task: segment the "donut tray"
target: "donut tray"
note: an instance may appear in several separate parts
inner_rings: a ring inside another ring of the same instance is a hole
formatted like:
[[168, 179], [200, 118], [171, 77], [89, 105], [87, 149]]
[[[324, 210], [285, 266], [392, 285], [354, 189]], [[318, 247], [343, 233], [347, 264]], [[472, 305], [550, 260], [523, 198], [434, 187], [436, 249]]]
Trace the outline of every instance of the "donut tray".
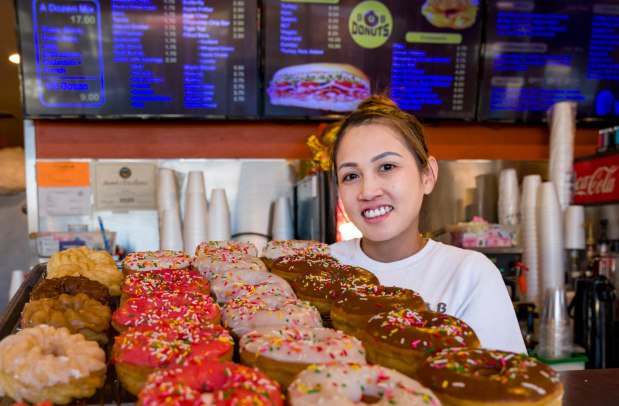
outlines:
[[[8, 304], [4, 311], [0, 316], [0, 341], [1, 339], [20, 330], [21, 314], [25, 305], [29, 299], [30, 293], [36, 284], [46, 277], [46, 263], [35, 265], [27, 277]], [[104, 387], [98, 390], [92, 398], [84, 399], [80, 399], [73, 402], [72, 405], [103, 405], [116, 406], [135, 405], [137, 400], [136, 397], [124, 390], [121, 386], [116, 376], [114, 367], [108, 363], [108, 368]], [[0, 396], [0, 406], [9, 406], [16, 402], [7, 396], [3, 397]], [[108, 360], [113, 340], [110, 341], [105, 349]], [[117, 307], [118, 303], [113, 302], [109, 304], [113, 310]]]

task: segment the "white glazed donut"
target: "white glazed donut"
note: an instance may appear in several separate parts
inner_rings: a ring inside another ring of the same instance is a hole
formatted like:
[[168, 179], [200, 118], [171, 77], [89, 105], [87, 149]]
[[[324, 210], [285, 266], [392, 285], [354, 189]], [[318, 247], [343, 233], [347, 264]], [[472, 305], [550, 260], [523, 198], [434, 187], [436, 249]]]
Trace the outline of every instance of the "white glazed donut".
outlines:
[[226, 303], [222, 310], [222, 323], [232, 331], [238, 338], [258, 328], [270, 326], [275, 327], [285, 326], [302, 327], [322, 327], [322, 322], [320, 314], [317, 309], [307, 302], [283, 295], [259, 293], [239, 297]]
[[189, 269], [191, 264], [191, 257], [183, 251], [169, 250], [159, 250], [155, 251], [141, 251], [129, 253], [124, 259], [122, 263], [123, 272], [128, 275], [135, 272], [169, 269]]
[[210, 291], [212, 295], [218, 303], [225, 303], [237, 297], [247, 295], [253, 293], [261, 293], [278, 294], [297, 298], [293, 290], [286, 280], [274, 274], [265, 271], [245, 270], [239, 269], [216, 274], [210, 282]]
[[295, 376], [311, 364], [329, 363], [334, 361], [343, 362], [366, 363], [364, 347], [361, 341], [338, 330], [326, 328], [296, 327], [283, 326], [278, 328], [268, 327], [261, 327], [243, 336], [239, 342], [241, 363], [259, 369], [278, 382], [284, 389], [290, 384]]
[[192, 267], [210, 280], [217, 274], [227, 271], [241, 269], [267, 271], [266, 265], [257, 257], [238, 252], [220, 251], [216, 251], [196, 257]]
[[396, 371], [377, 365], [346, 363], [331, 363], [333, 364], [312, 365], [298, 375], [288, 388], [288, 401], [291, 406], [340, 405], [351, 405], [371, 403], [377, 405], [437, 406], [442, 404], [434, 393], [414, 380]]
[[256, 247], [253, 243], [227, 240], [222, 240], [220, 241], [206, 241], [201, 243], [196, 247], [195, 256], [198, 257], [213, 252], [217, 251], [240, 252], [254, 257], [258, 257], [258, 251]]
[[305, 252], [320, 255], [330, 255], [330, 249], [328, 245], [321, 242], [310, 240], [274, 240], [267, 243], [262, 252], [263, 257], [271, 259], [275, 259], [284, 256], [292, 255]]

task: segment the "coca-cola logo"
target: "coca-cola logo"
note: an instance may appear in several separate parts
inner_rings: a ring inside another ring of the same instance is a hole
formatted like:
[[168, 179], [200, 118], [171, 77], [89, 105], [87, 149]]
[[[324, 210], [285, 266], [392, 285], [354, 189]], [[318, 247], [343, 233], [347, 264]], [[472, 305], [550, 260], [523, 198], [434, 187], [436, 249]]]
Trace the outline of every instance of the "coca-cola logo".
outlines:
[[590, 175], [583, 176], [576, 179], [574, 195], [581, 196], [607, 194], [613, 193], [615, 186], [615, 174], [619, 166], [615, 165], [611, 166], [601, 166], [595, 169], [595, 171]]

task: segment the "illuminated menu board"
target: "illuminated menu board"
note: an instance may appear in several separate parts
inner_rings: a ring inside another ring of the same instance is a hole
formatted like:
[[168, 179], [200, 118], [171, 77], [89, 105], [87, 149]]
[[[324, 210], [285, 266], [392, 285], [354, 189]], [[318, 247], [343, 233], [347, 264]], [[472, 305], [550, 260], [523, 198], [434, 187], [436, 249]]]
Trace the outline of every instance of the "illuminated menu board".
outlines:
[[515, 1], [489, 1], [485, 50], [478, 116], [479, 120], [540, 121], [546, 118], [546, 111], [554, 103], [567, 100], [577, 103], [577, 115], [579, 119], [616, 120], [619, 116], [619, 1], [566, 0]]
[[389, 94], [402, 108], [420, 117], [434, 118], [475, 119], [479, 50], [481, 34], [481, 16], [478, 0], [464, 0], [457, 3], [433, 0], [384, 0], [380, 1], [340, 0], [264, 0], [264, 112], [266, 116], [276, 117], [340, 115], [355, 108], [359, 102], [373, 93]]
[[30, 117], [83, 116], [87, 117], [160, 116], [257, 116], [258, 112], [257, 0], [17, 0], [17, 9], [22, 59], [22, 73], [25, 114]]

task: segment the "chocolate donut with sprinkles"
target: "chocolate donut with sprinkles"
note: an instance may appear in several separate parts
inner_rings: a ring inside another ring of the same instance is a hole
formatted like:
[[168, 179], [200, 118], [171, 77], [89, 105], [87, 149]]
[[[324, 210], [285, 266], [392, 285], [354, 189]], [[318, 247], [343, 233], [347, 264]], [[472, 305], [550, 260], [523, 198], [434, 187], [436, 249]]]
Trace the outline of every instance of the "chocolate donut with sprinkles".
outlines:
[[287, 256], [280, 257], [274, 260], [270, 268], [271, 272], [285, 279], [290, 283], [300, 276], [310, 271], [330, 271], [334, 269], [339, 269], [342, 267], [336, 259], [327, 255], [319, 255], [312, 253], [303, 252]]
[[397, 370], [415, 379], [415, 373], [420, 364], [424, 362], [426, 358], [436, 352], [446, 348], [461, 347], [477, 348], [480, 344], [475, 332], [465, 323], [459, 319], [451, 316], [431, 311], [416, 311], [410, 308], [406, 308], [380, 313], [370, 319], [363, 334], [362, 340], [368, 352], [368, 362], [383, 365]]
[[560, 405], [564, 391], [558, 375], [552, 368], [535, 359], [522, 354], [482, 349], [445, 349], [429, 358], [419, 367], [417, 375], [420, 382], [433, 390], [445, 404], [461, 406], [476, 405], [504, 405], [509, 406], [532, 405], [536, 406], [547, 405]]

